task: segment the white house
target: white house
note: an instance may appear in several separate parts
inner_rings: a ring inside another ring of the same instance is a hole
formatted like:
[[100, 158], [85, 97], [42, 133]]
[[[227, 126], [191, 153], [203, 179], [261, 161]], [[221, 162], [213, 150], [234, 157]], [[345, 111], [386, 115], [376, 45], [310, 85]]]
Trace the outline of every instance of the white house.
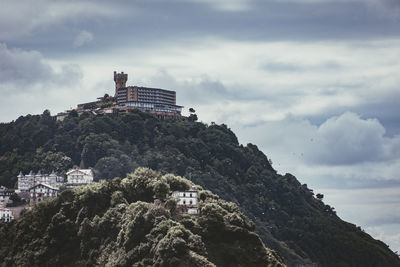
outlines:
[[57, 196], [59, 191], [58, 189], [50, 186], [46, 184], [39, 183], [30, 188], [28, 191], [30, 195], [30, 198], [34, 200], [35, 202], [39, 202], [43, 200], [48, 198], [52, 198]]
[[68, 184], [77, 186], [78, 185], [85, 185], [93, 182], [93, 171], [90, 169], [71, 169], [66, 173], [67, 177]]
[[185, 191], [175, 191], [172, 193], [172, 197], [176, 199], [177, 203], [178, 209], [182, 211], [182, 213], [193, 214], [199, 214], [198, 201], [198, 193], [197, 189], [193, 188], [190, 189]]
[[11, 210], [7, 208], [1, 208], [0, 206], [0, 221], [7, 222], [9, 222], [14, 219], [14, 217]]

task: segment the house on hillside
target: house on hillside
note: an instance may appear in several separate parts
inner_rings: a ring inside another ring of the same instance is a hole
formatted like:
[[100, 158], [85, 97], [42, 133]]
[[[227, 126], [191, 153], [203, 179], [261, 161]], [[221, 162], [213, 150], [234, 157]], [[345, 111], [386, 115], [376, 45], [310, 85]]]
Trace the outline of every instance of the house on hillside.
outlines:
[[24, 175], [21, 171], [17, 177], [18, 181], [18, 187], [17, 192], [28, 192], [30, 188], [38, 184], [42, 183], [54, 188], [59, 189], [64, 183], [64, 178], [60, 176], [57, 175], [53, 170], [51, 174], [43, 174], [39, 171], [36, 175], [31, 170], [29, 174], [25, 175]]
[[92, 170], [90, 169], [81, 169], [75, 168], [77, 169], [72, 169], [70, 170], [66, 173], [67, 177], [67, 187], [69, 187], [69, 188], [88, 184], [93, 183], [94, 175]]
[[30, 188], [29, 189], [28, 191], [30, 195], [30, 199], [34, 201], [35, 202], [40, 202], [46, 199], [51, 198], [57, 197], [59, 190], [59, 189], [52, 187], [46, 184], [40, 183], [39, 183]]
[[14, 193], [14, 190], [6, 188], [7, 187], [1, 186], [0, 187], [0, 207], [4, 207], [11, 201], [10, 198]]
[[13, 214], [11, 210], [7, 208], [4, 208], [0, 207], [0, 221], [6, 222], [10, 222], [10, 221], [14, 220], [14, 218]]
[[177, 208], [179, 212], [189, 214], [199, 214], [200, 212], [198, 205], [198, 190], [192, 187], [191, 189], [183, 191], [174, 191], [171, 196], [177, 200]]

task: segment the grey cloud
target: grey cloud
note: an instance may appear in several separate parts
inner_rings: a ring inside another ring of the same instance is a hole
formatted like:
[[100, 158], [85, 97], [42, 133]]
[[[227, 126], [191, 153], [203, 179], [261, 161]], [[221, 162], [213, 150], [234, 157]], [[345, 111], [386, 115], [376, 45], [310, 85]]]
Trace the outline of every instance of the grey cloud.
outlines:
[[28, 90], [38, 84], [46, 84], [50, 83], [59, 84], [60, 86], [69, 85], [80, 80], [82, 78], [82, 74], [80, 68], [74, 65], [62, 65], [61, 70], [57, 71], [50, 65], [46, 63], [44, 58], [38, 51], [28, 51], [15, 48], [9, 49], [6, 44], [0, 43], [0, 84], [3, 90], [8, 87], [16, 86], [24, 90]]
[[73, 43], [73, 46], [76, 48], [80, 47], [92, 41], [93, 39], [93, 34], [85, 30], [83, 30], [79, 32], [79, 33], [76, 37]]
[[115, 5], [106, 1], [97, 1], [95, 2], [86, 0], [80, 1], [68, 1], [64, 0], [56, 1], [46, 0], [36, 1], [34, 5], [28, 0], [13, 1], [11, 0], [4, 0], [0, 12], [0, 35], [3, 41], [10, 41], [17, 38], [23, 37], [34, 38], [33, 32], [38, 33], [54, 28], [62, 29], [67, 25], [74, 26], [78, 22], [84, 22], [93, 19], [116, 17], [123, 14], [125, 9], [121, 6]]
[[272, 72], [288, 72], [299, 71], [303, 69], [302, 67], [294, 64], [277, 62], [270, 62], [272, 63], [267, 63], [261, 66], [261, 69]]
[[[400, 225], [400, 215], [396, 214], [397, 213], [395, 209], [392, 208], [397, 208], [399, 201], [398, 199], [394, 199], [393, 198], [392, 203], [383, 202], [385, 203], [374, 203], [377, 205], [381, 204], [379, 205], [386, 206], [389, 210], [390, 208], [391, 212], [386, 212], [386, 214], [380, 214], [380, 216], [373, 216], [368, 220], [366, 220], [366, 224], [370, 226], [379, 226], [391, 224], [396, 224]], [[379, 209], [383, 209], [380, 207], [376, 208]]]
[[[221, 11], [236, 12], [246, 11], [247, 10], [251, 8], [254, 1], [250, 0], [221, 0], [217, 1], [209, 0], [190, 0], [190, 1], [211, 6], [211, 7]], [[176, 1], [179, 2], [181, 1]]]
[[[114, 49], [133, 42], [135, 47], [154, 45], [155, 43], [182, 42], [190, 38], [202, 38], [212, 36], [240, 41], [293, 40], [361, 39], [375, 37], [389, 37], [398, 36], [400, 29], [398, 23], [383, 18], [368, 10], [364, 3], [356, 1], [315, 1], [309, 2], [305, 5], [298, 2], [274, 1], [201, 1], [116, 1], [110, 2], [102, 1], [41, 1], [36, 4], [32, 11], [27, 8], [28, 3], [19, 1], [8, 1], [8, 11], [0, 11], [0, 35], [3, 41], [15, 46], [56, 53], [77, 53], [72, 50], [68, 51], [66, 44], [70, 45], [76, 36], [77, 25], [96, 36], [96, 45], [90, 48], [101, 50], [111, 47]], [[244, 8], [239, 12], [225, 12], [236, 7], [248, 6], [252, 8]], [[227, 8], [213, 8], [217, 6]]]
[[238, 88], [226, 87], [221, 81], [213, 79], [206, 75], [203, 75], [197, 78], [193, 78], [189, 80], [181, 81], [177, 80], [165, 70], [161, 70], [150, 78], [149, 82], [151, 86], [161, 87], [177, 91], [177, 95], [178, 101], [192, 105], [197, 105], [210, 104], [229, 100], [244, 101], [249, 99], [258, 99], [254, 92], [242, 90]]
[[261, 65], [261, 69], [271, 72], [290, 72], [311, 71], [323, 71], [336, 70], [345, 67], [334, 61], [328, 61], [326, 62], [322, 62], [318, 64], [310, 65], [302, 64], [298, 64], [282, 62], [269, 62], [265, 64]]
[[396, 0], [367, 0], [367, 3], [375, 10], [381, 11], [380, 12], [381, 16], [391, 17], [392, 19], [396, 19], [396, 20], [400, 19], [400, 1]]
[[18, 49], [10, 49], [4, 44], [0, 44], [0, 79], [3, 83], [6, 82], [13, 82], [34, 83], [39, 81], [49, 73], [53, 72], [49, 65], [43, 63], [41, 54], [36, 51], [25, 51]]
[[[386, 188], [399, 187], [400, 189], [400, 180], [392, 179], [387, 179], [383, 177], [379, 177], [378, 172], [375, 177], [376, 178], [365, 177], [361, 174], [357, 175], [353, 173], [351, 178], [339, 175], [335, 174], [323, 174], [317, 175], [313, 177], [307, 177], [307, 183], [316, 185], [323, 194], [324, 189], [344, 189], [342, 188], [351, 189], [369, 189], [369, 188], [378, 190]], [[361, 168], [364, 166], [359, 166], [357, 167]], [[305, 177], [299, 177], [303, 179]]]

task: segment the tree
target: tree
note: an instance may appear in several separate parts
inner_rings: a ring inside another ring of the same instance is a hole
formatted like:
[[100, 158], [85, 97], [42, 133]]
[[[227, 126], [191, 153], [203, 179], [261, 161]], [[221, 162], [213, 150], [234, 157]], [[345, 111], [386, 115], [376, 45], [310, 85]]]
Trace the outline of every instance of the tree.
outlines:
[[320, 200], [322, 200], [324, 196], [323, 194], [318, 193], [317, 195], [316, 193], [316, 198]]
[[50, 117], [51, 115], [50, 111], [47, 109], [43, 111], [42, 116]]
[[75, 118], [79, 116], [77, 111], [75, 109], [73, 110], [71, 112], [70, 111], [68, 116], [70, 117], [74, 117]]
[[26, 200], [22, 200], [18, 194], [15, 193], [11, 195], [9, 199], [13, 202], [11, 203], [7, 203], [6, 207], [14, 207], [19, 206], [27, 202], [24, 201]]
[[195, 113], [195, 110], [193, 108], [189, 108], [189, 112], [191, 113]]
[[189, 121], [194, 122], [198, 120], [198, 118], [196, 114], [190, 114], [189, 118], [188, 119]]

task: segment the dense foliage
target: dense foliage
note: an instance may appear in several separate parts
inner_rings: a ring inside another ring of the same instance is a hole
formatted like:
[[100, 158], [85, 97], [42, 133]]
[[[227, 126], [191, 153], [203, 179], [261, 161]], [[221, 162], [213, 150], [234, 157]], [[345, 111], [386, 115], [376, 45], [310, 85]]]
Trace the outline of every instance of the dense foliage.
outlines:
[[253, 232], [254, 224], [247, 220], [236, 205], [225, 201], [198, 186], [200, 201], [201, 215], [180, 214], [176, 212], [176, 200], [171, 197], [171, 191], [188, 189], [194, 185], [186, 179], [171, 174], [163, 175], [146, 168], [138, 168], [135, 172], [130, 174], [124, 179], [116, 178], [110, 181], [65, 191], [57, 198], [40, 204], [24, 214], [20, 220], [14, 222], [0, 230], [0, 261], [3, 266], [183, 266], [283, 266], [282, 261], [274, 252], [266, 248], [258, 236]]
[[234, 202], [256, 224], [256, 230], [266, 245], [278, 251], [289, 265], [314, 264], [326, 266], [400, 266], [399, 258], [383, 243], [372, 238], [354, 225], [342, 221], [336, 214], [332, 207], [324, 204], [321, 198], [315, 198], [312, 191], [290, 174], [278, 175], [270, 165], [266, 156], [254, 145], [241, 146], [233, 132], [225, 125], [206, 125], [198, 122], [176, 119], [162, 120], [141, 112], [96, 116], [87, 113], [80, 116], [73, 112], [62, 122], [56, 122], [46, 110], [42, 115], [21, 117], [14, 122], [0, 125], [0, 184], [14, 187], [17, 174], [21, 170], [26, 173], [30, 170], [48, 172], [54, 169], [60, 173], [64, 172], [73, 165], [94, 168], [97, 178], [123, 177], [139, 166], [145, 166], [164, 173], [172, 173], [185, 177], [218, 195], [225, 200]]

